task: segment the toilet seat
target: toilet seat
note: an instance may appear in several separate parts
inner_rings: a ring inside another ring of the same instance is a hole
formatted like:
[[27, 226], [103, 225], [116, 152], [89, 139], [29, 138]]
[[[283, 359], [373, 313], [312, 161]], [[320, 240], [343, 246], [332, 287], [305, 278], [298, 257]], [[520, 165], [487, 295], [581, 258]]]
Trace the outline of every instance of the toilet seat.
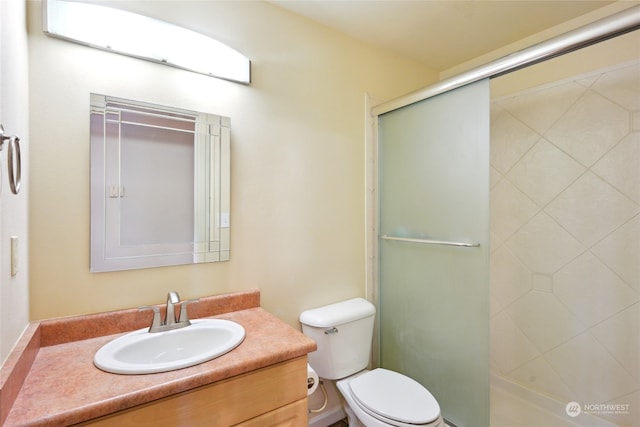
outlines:
[[345, 398], [351, 403], [352, 409], [359, 413], [370, 418], [366, 425], [408, 427], [415, 427], [419, 426], [432, 427], [440, 426], [442, 420], [438, 403], [428, 390], [414, 380], [399, 373], [380, 368], [372, 371], [364, 371], [337, 383]]
[[437, 419], [440, 414], [440, 408], [436, 400], [430, 392], [415, 380], [394, 371], [378, 368], [351, 380], [349, 385], [355, 401], [363, 409], [371, 415], [393, 425], [402, 425], [406, 424], [417, 425], [429, 424]]

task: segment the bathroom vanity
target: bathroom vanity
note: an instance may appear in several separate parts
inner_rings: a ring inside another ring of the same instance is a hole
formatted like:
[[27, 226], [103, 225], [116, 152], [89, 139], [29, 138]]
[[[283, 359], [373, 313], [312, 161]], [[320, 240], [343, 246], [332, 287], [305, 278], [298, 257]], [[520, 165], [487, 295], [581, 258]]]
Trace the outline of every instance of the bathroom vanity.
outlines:
[[126, 332], [147, 326], [151, 316], [135, 309], [94, 315], [49, 320], [32, 324], [2, 369], [0, 400], [4, 426], [139, 426], [146, 425], [174, 427], [185, 426], [302, 426], [307, 424], [306, 354], [316, 350], [315, 342], [261, 308], [258, 290], [204, 298], [188, 307], [192, 318], [213, 317], [237, 322], [245, 328], [246, 336], [242, 344], [230, 352], [208, 362], [175, 371], [141, 375], [121, 375], [104, 372], [93, 365], [93, 356], [101, 346]]
[[[180, 426], [254, 426], [258, 427], [271, 426], [303, 426], [307, 424], [306, 371], [306, 357], [300, 357], [295, 359], [214, 383], [127, 410], [81, 424], [99, 427], [115, 426], [134, 426], [147, 425], [173, 427]], [[304, 388], [290, 386], [300, 382], [304, 384]]]

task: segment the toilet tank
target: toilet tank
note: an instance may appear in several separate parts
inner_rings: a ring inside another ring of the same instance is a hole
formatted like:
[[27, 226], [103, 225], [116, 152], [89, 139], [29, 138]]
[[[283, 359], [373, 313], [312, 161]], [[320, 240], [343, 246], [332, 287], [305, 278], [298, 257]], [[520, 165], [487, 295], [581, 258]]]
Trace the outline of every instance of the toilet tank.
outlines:
[[369, 363], [375, 315], [375, 307], [365, 299], [357, 298], [305, 311], [300, 316], [303, 333], [317, 342], [317, 351], [308, 354], [308, 361], [311, 366], [321, 378], [332, 380], [346, 377], [366, 368]]

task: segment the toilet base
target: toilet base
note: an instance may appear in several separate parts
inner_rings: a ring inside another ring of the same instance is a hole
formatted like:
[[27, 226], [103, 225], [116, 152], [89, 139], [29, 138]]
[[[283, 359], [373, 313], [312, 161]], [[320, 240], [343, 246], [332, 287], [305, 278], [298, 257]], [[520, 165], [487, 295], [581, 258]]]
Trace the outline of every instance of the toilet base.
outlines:
[[366, 427], [365, 425], [360, 422], [360, 421], [354, 413], [349, 405], [345, 402], [343, 408], [347, 415], [348, 422], [348, 426], [351, 427]]

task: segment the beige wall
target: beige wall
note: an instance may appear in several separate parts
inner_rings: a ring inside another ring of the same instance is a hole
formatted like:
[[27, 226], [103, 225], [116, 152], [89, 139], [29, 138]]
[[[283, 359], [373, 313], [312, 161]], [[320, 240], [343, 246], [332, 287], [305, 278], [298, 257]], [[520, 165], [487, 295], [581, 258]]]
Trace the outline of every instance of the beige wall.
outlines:
[[[16, 195], [12, 194], [9, 185], [7, 165], [8, 142], [1, 151], [0, 174], [0, 366], [29, 322], [28, 239], [28, 222], [27, 215], [29, 191], [28, 177], [29, 171], [28, 159], [30, 142], [28, 116], [28, 79], [27, 36], [23, 23], [26, 15], [25, 3], [14, 1], [0, 1], [0, 119], [7, 135], [18, 135], [21, 139], [22, 175], [23, 181], [20, 193]], [[12, 236], [18, 237], [18, 273], [11, 275], [11, 253], [10, 240]]]
[[[492, 97], [499, 97], [510, 94], [516, 91], [567, 78], [606, 66], [613, 63], [619, 64], [637, 56], [640, 50], [637, 31], [617, 39], [612, 43], [600, 43], [558, 58], [501, 77], [492, 81]], [[640, 0], [620, 0], [606, 6], [512, 43], [441, 72], [439, 78], [444, 79], [466, 71], [538, 44], [601, 20], [640, 4]]]
[[[248, 87], [84, 47], [42, 35], [40, 2], [29, 2], [29, 31], [32, 149], [30, 216], [31, 319], [37, 319], [124, 308], [163, 301], [167, 290], [176, 289], [184, 299], [255, 287], [261, 289], [263, 307], [295, 326], [298, 315], [303, 309], [364, 294], [364, 92], [380, 99], [392, 98], [433, 82], [437, 75], [422, 66], [388, 55], [263, 2], [214, 2], [152, 1], [118, 3], [125, 7], [209, 33], [252, 59], [253, 83]], [[89, 92], [100, 93], [199, 110], [232, 117], [232, 229], [231, 262], [95, 274], [89, 273]]]

